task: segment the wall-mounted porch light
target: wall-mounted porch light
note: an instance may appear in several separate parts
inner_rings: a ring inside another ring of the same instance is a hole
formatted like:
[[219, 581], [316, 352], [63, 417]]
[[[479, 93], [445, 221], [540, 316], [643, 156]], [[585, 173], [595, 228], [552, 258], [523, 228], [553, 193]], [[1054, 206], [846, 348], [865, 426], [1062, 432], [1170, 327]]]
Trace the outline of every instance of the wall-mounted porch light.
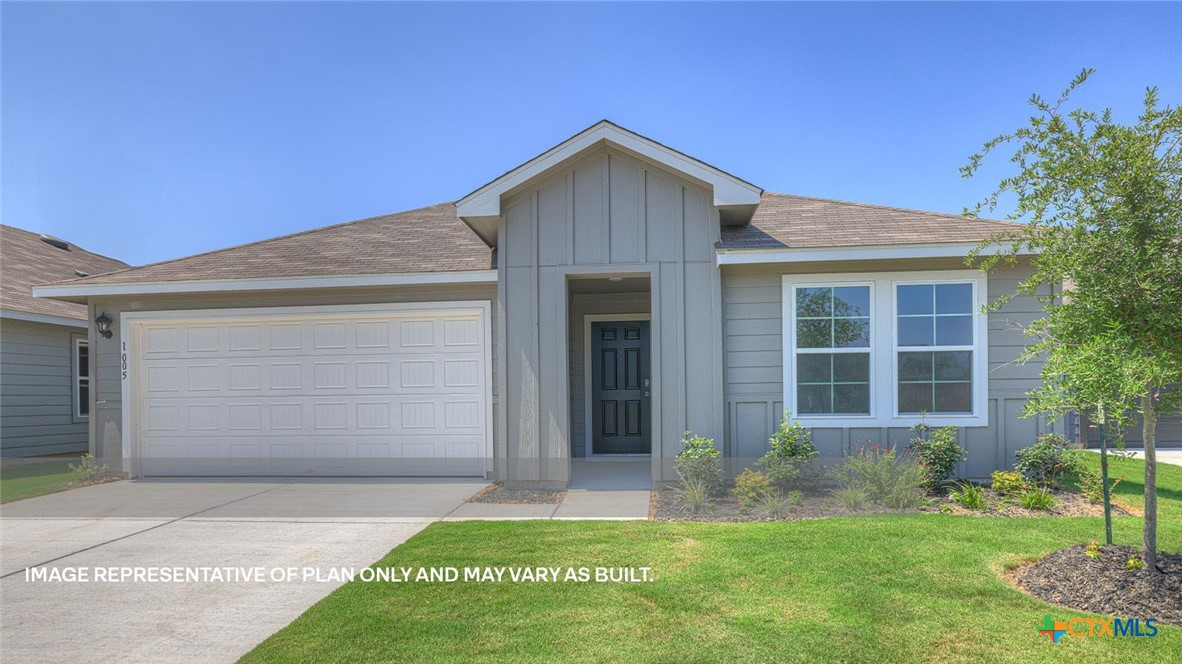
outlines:
[[111, 317], [104, 312], [95, 318], [96, 329], [101, 336], [108, 339], [112, 337], [113, 333], [110, 328], [112, 321]]

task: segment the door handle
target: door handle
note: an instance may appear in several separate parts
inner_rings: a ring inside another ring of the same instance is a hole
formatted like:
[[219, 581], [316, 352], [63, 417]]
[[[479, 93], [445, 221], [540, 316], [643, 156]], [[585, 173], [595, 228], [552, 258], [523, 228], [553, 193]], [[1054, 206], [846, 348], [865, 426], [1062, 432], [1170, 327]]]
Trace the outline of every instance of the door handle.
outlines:
[[644, 380], [644, 387], [648, 388], [651, 384], [651, 379], [647, 378], [645, 379]]

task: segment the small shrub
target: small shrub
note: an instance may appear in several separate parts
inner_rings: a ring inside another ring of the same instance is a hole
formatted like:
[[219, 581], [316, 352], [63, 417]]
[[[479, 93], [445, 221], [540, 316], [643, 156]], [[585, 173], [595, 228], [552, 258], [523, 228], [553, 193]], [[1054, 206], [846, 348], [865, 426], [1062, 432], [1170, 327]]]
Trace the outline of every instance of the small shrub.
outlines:
[[811, 432], [797, 421], [790, 421], [790, 411], [786, 411], [777, 430], [769, 440], [770, 449], [756, 464], [770, 479], [772, 483], [784, 489], [788, 488], [798, 477], [802, 468], [818, 455], [818, 451], [811, 439]]
[[923, 469], [913, 460], [905, 456], [900, 458], [894, 449], [874, 446], [856, 448], [853, 453], [844, 458], [841, 464], [832, 470], [833, 478], [845, 489], [856, 489], [870, 502], [900, 509], [918, 507], [922, 500], [921, 489], [924, 479]]
[[1092, 541], [1085, 547], [1084, 554], [1090, 558], [1098, 560], [1100, 556], [1099, 556], [1100, 546], [1097, 541]]
[[792, 503], [791, 497], [775, 490], [770, 490], [761, 494], [756, 499], [756, 505], [759, 512], [765, 516], [772, 517], [780, 517], [787, 513]]
[[1034, 510], [1048, 510], [1056, 505], [1058, 501], [1054, 497], [1049, 490], [1041, 488], [1037, 488], [1028, 492], [1021, 497], [1021, 504], [1024, 508]]
[[786, 495], [791, 504], [797, 507], [802, 506], [803, 502], [803, 492], [797, 490], [792, 491], [788, 491]]
[[855, 510], [864, 506], [868, 501], [865, 492], [858, 488], [848, 487], [833, 490], [833, 495], [845, 508]]
[[760, 472], [746, 469], [736, 477], [734, 486], [731, 493], [738, 502], [745, 507], [750, 507], [754, 501], [764, 495], [772, 492], [771, 482], [768, 476]]
[[1143, 560], [1135, 556], [1130, 556], [1126, 562], [1124, 568], [1127, 570], [1139, 570], [1144, 568], [1145, 564]]
[[942, 513], [949, 514], [953, 512], [952, 506], [948, 504], [944, 504], [940, 506], [940, 510]]
[[1052, 433], [1039, 436], [1036, 444], [1015, 453], [1015, 468], [1025, 478], [1029, 484], [1044, 488], [1053, 488], [1068, 472], [1076, 472], [1082, 466], [1078, 450], [1066, 450], [1064, 437]]
[[969, 509], [978, 510], [986, 510], [987, 506], [982, 489], [978, 486], [968, 482], [960, 482], [948, 493], [951, 499]]
[[1027, 484], [1020, 473], [1011, 471], [994, 471], [992, 474], [992, 487], [995, 492], [1003, 496], [1018, 496], [1026, 493], [1028, 489]]
[[954, 426], [946, 426], [933, 429], [922, 421], [910, 428], [915, 437], [910, 441], [910, 447], [924, 472], [923, 485], [929, 492], [938, 489], [955, 474], [957, 464], [967, 459], [967, 451], [956, 442], [958, 428]]
[[73, 473], [76, 482], [81, 483], [86, 483], [102, 479], [111, 475], [111, 472], [108, 465], [104, 464], [100, 466], [96, 464], [94, 456], [89, 453], [83, 454], [78, 464], [68, 464]]
[[723, 478], [719, 452], [712, 439], [693, 435], [691, 431], [686, 431], [682, 440], [683, 449], [677, 454], [674, 462], [676, 471], [683, 482], [689, 482], [701, 485], [712, 495], [716, 495], [722, 488]]
[[699, 480], [683, 480], [674, 488], [676, 502], [689, 512], [695, 514], [707, 510], [714, 510], [714, 505], [712, 500], [713, 488]]
[[[1079, 481], [1080, 489], [1090, 503], [1095, 504], [1099, 504], [1103, 502], [1103, 484], [1101, 472], [1084, 468], [1080, 468], [1077, 472], [1077, 476]], [[1119, 477], [1110, 483], [1109, 488], [1110, 495], [1115, 488], [1123, 479], [1123, 477]]]

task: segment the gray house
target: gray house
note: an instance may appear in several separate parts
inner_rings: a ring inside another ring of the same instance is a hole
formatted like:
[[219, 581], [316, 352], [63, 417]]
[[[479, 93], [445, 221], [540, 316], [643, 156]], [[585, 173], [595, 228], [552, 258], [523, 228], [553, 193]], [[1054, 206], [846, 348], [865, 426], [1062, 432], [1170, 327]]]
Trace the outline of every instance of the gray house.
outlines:
[[1003, 465], [1049, 423], [1019, 417], [1026, 391], [1037, 383], [1038, 365], [1010, 365], [1024, 342], [1016, 325], [1040, 315], [1037, 300], [1017, 297], [1001, 313], [980, 314], [981, 304], [1013, 289], [1028, 272], [1026, 266], [988, 275], [964, 269], [965, 252], [1010, 223], [774, 193], [605, 120], [508, 172], [457, 201], [39, 288], [37, 295], [87, 305], [89, 319], [111, 323], [89, 333], [96, 352], [90, 423], [96, 454], [133, 475], [471, 475], [564, 486], [575, 459], [651, 458], [654, 480], [672, 479], [670, 463], [685, 430], [714, 438], [736, 465], [763, 454], [770, 433], [786, 408], [811, 428], [822, 454], [837, 455], [850, 444], [902, 442], [922, 411], [930, 424], [957, 424], [970, 455], [961, 473], [978, 478]]
[[34, 285], [74, 278], [90, 273], [97, 274], [128, 267], [121, 261], [90, 253], [65, 241], [0, 224], [0, 400], [0, 457], [22, 457], [88, 451], [88, 417], [91, 409], [87, 307], [79, 304], [36, 298], [32, 291]]

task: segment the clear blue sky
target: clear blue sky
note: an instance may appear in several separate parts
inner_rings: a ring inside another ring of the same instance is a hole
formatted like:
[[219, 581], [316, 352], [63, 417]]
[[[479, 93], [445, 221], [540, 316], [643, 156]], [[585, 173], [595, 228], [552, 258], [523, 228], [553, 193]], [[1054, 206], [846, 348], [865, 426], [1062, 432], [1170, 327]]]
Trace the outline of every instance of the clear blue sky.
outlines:
[[5, 2], [2, 7], [2, 216], [4, 223], [62, 236], [90, 249], [141, 264], [305, 229], [454, 199], [604, 117], [774, 191], [952, 212], [980, 199], [991, 183], [960, 180], [956, 168], [986, 139], [1023, 121], [1030, 92], [1054, 95], [1085, 65], [1100, 70], [1077, 100], [1132, 117], [1147, 85], [1158, 85], [1166, 102], [1182, 103], [1182, 4], [702, 4], [564, 5], [542, 4], [86, 4]]

